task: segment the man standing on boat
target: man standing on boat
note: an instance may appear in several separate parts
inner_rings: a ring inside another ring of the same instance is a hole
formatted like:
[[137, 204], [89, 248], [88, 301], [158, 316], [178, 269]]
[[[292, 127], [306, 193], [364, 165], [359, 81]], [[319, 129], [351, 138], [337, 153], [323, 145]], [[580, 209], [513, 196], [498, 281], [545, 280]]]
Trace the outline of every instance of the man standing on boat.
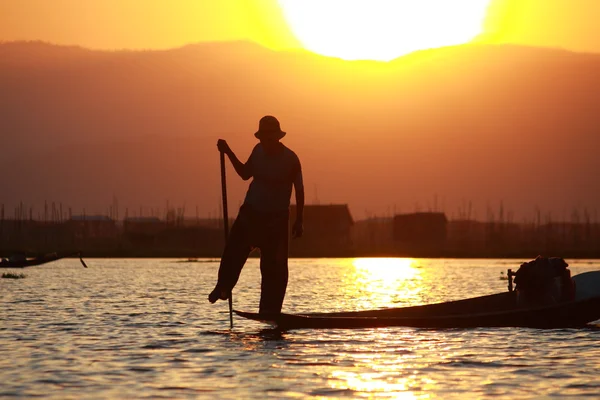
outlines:
[[259, 128], [254, 136], [261, 141], [254, 148], [247, 162], [243, 163], [238, 159], [225, 140], [221, 139], [217, 142], [218, 150], [228, 156], [235, 170], [243, 180], [253, 179], [249, 186], [244, 202], [233, 225], [222, 256], [215, 289], [208, 295], [208, 300], [213, 304], [219, 299], [228, 299], [239, 278], [242, 269], [252, 249], [257, 246], [260, 250], [261, 292], [259, 313], [280, 313], [285, 295], [288, 279], [288, 227], [290, 199], [293, 185], [296, 199], [296, 218], [292, 230], [292, 238], [301, 237], [303, 232], [304, 190], [301, 166], [298, 156], [280, 141], [286, 134], [280, 127], [279, 121], [274, 116], [264, 116], [259, 122]]

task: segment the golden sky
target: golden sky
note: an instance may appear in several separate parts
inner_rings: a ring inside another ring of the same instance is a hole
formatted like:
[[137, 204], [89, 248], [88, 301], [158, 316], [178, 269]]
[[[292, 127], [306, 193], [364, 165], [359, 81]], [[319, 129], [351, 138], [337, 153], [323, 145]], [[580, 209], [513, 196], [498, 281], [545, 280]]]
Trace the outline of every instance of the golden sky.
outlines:
[[[169, 192], [173, 201], [200, 198], [204, 210], [219, 203], [203, 192], [205, 187], [216, 187], [218, 174], [206, 173], [207, 181], [198, 186], [186, 184], [196, 180], [197, 171], [217, 168], [212, 142], [223, 134], [245, 158], [256, 140], [251, 134], [259, 117], [268, 113], [279, 116], [289, 134], [285, 139], [303, 158], [306, 183], [311, 181], [307, 200], [350, 204], [360, 217], [398, 204], [402, 212], [416, 209], [427, 210], [434, 196], [447, 199], [446, 208], [453, 211], [463, 198], [479, 207], [479, 218], [485, 218], [486, 202], [503, 200], [508, 208], [528, 213], [536, 205], [554, 212], [585, 204], [599, 204], [600, 192], [590, 182], [590, 171], [598, 170], [593, 152], [597, 147], [597, 119], [593, 113], [597, 82], [596, 62], [564, 54], [533, 61], [538, 52], [502, 51], [508, 62], [483, 63], [490, 51], [447, 52], [420, 64], [343, 63], [338, 60], [270, 54], [249, 46], [223, 46], [225, 50], [238, 49], [238, 56], [221, 57], [218, 64], [203, 66], [204, 60], [179, 51], [191, 66], [163, 62], [160, 53], [148, 60], [148, 68], [137, 69], [137, 63], [116, 62], [123, 70], [85, 68], [67, 79], [46, 74], [41, 79], [13, 79], [0, 122], [9, 127], [0, 138], [12, 148], [14, 142], [42, 147], [78, 140], [106, 140], [108, 150], [80, 153], [80, 165], [92, 154], [99, 154], [78, 171], [86, 176], [88, 201], [103, 202], [104, 193], [113, 193], [133, 204], [159, 204]], [[0, 41], [35, 40], [100, 49], [165, 49], [205, 41], [250, 40], [274, 49], [301, 47], [286, 19], [290, 11], [280, 9], [277, 0], [0, 0]], [[599, 0], [492, 0], [477, 15], [483, 28], [477, 41], [566, 48], [570, 50], [600, 52]], [[342, 25], [335, 11], [308, 14], [308, 25], [329, 28], [354, 49], [366, 34], [378, 30], [388, 41], [381, 51], [398, 41], [421, 40], [434, 29], [449, 23], [458, 30], [466, 24], [454, 20], [469, 14], [467, 4], [481, 5], [483, 0], [295, 0], [305, 5], [354, 4], [339, 11]], [[39, 163], [28, 164], [30, 180], [9, 174], [17, 186], [35, 179], [36, 184], [23, 186], [23, 192], [10, 191], [14, 199], [30, 199], [25, 190], [35, 186], [40, 205], [46, 193], [65, 193], [66, 198], [81, 198], [84, 192], [81, 185], [67, 186], [81, 179], [66, 179], [60, 191], [51, 176], [69, 175], [73, 165], [61, 162], [65, 157], [53, 153], [46, 165], [57, 165], [56, 174], [40, 175]], [[172, 147], [148, 141], [146, 152], [127, 151], [107, 169], [104, 154], [115, 151], [114, 141], [139, 135], [193, 138], [183, 146], [191, 153], [182, 157], [179, 139], [165, 138]], [[530, 157], [533, 148], [549, 154], [561, 153], [566, 162], [548, 166]], [[245, 183], [232, 178], [232, 204], [238, 204], [246, 189]], [[399, 7], [403, 3], [413, 14], [375, 12], [366, 6]], [[512, 161], [499, 165], [486, 149], [492, 148]], [[280, 62], [266, 65], [251, 64], [257, 54]], [[517, 70], [512, 67], [523, 54], [534, 55]], [[396, 34], [411, 23], [416, 34]], [[331, 164], [330, 155], [337, 152], [344, 155]], [[318, 41], [331, 32], [321, 32], [313, 36]], [[427, 22], [422, 24], [414, 15], [422, 15]], [[352, 17], [361, 22], [354, 31]], [[164, 165], [177, 166], [176, 174]], [[469, 64], [460, 60], [481, 60]], [[149, 165], [158, 167], [148, 174]], [[544, 61], [549, 68], [538, 68]]]
[[273, 48], [298, 46], [285, 22], [276, 0], [49, 0], [0, 0], [0, 40], [42, 40], [62, 44], [74, 44], [92, 48], [110, 49], [123, 48], [170, 48], [196, 42], [207, 41], [252, 40]]
[[[299, 48], [300, 43], [290, 29], [276, 0], [18, 0], [0, 0], [0, 41], [25, 40], [40, 40], [61, 44], [71, 44], [103, 49], [140, 49], [177, 47], [189, 43], [208, 41], [251, 40], [274, 49]], [[597, 17], [600, 13], [600, 0], [490, 0], [487, 15], [483, 24], [485, 28], [481, 36], [485, 42], [521, 44], [539, 46], [560, 47], [578, 51], [600, 52], [600, 26], [597, 22]], [[358, 2], [382, 2], [387, 0], [347, 0]], [[472, 0], [455, 0], [455, 4]], [[408, 2], [419, 0], [393, 0]]]

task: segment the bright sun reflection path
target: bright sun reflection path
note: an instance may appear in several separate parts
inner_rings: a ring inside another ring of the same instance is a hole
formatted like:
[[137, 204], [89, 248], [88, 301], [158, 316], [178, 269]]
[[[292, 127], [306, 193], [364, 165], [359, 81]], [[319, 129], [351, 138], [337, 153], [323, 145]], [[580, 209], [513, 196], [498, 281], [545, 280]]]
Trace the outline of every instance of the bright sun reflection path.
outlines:
[[[333, 389], [350, 390], [371, 397], [383, 396], [389, 398], [412, 400], [429, 398], [426, 389], [436, 383], [426, 376], [415, 374], [411, 371], [417, 361], [411, 349], [413, 344], [413, 333], [386, 329], [377, 329], [368, 333], [369, 339], [381, 343], [397, 343], [389, 351], [379, 352], [360, 352], [358, 348], [348, 355], [356, 365], [360, 365], [362, 372], [340, 369], [331, 372], [329, 383]], [[406, 258], [357, 258], [351, 260], [350, 272], [346, 278], [351, 281], [344, 285], [350, 291], [346, 294], [358, 309], [369, 309], [385, 307], [397, 307], [410, 304], [420, 303], [420, 293], [422, 289], [422, 268], [418, 259]]]
[[388, 280], [411, 279], [419, 272], [415, 267], [417, 260], [410, 258], [357, 258], [352, 262], [357, 271], [368, 272], [371, 278], [378, 279], [380, 278]]
[[422, 288], [420, 284], [421, 278], [418, 260], [409, 258], [358, 258], [352, 260], [353, 274], [347, 278], [354, 281], [352, 285], [345, 286], [354, 292], [346, 294], [354, 299], [354, 309], [368, 309], [406, 305], [418, 302], [418, 295]]
[[428, 396], [418, 396], [410, 390], [415, 386], [422, 386], [423, 382], [419, 382], [419, 380], [415, 379], [406, 378], [390, 380], [385, 378], [385, 374], [375, 373], [361, 373], [345, 371], [334, 371], [332, 374], [332, 382], [336, 382], [332, 386], [338, 389], [350, 389], [357, 392], [369, 393], [370, 395], [383, 394], [387, 397], [393, 397], [394, 399], [411, 400], [428, 398]]

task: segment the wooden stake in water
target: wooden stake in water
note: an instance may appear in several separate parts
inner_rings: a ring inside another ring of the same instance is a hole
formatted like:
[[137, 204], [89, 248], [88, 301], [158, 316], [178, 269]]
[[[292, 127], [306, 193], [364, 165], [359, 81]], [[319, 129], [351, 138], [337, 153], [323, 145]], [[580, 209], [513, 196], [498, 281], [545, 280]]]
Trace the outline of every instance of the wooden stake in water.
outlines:
[[[224, 232], [225, 244], [227, 241], [229, 232], [228, 223], [228, 215], [227, 198], [226, 177], [225, 160], [225, 156], [223, 152], [220, 152], [221, 181], [222, 190], [223, 220]], [[232, 295], [230, 292], [228, 301], [229, 305], [230, 325], [231, 330], [233, 327], [233, 316]]]

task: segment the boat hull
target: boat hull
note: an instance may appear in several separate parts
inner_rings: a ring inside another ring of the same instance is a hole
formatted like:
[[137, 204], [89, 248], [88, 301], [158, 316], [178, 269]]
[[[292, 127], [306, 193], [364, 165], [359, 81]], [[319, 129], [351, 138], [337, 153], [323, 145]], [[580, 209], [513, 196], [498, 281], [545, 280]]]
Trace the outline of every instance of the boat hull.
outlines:
[[235, 311], [239, 316], [268, 323], [282, 330], [299, 329], [350, 329], [403, 326], [407, 327], [430, 328], [461, 328], [494, 327], [562, 328], [581, 327], [591, 322], [600, 319], [600, 297], [583, 300], [565, 303], [550, 307], [513, 310], [502, 312], [471, 314], [459, 314], [443, 316], [375, 317], [351, 316], [318, 316], [295, 314], [280, 314], [276, 316], [265, 316], [260, 314]]
[[400, 326], [426, 328], [456, 328], [501, 327], [560, 328], [581, 327], [600, 318], [600, 271], [594, 271], [575, 276], [576, 296], [574, 301], [525, 308], [518, 305], [516, 292], [507, 292], [461, 300], [420, 306], [359, 311], [326, 313], [262, 315], [261, 314], [236, 311], [237, 314], [245, 318], [265, 322], [284, 330], [308, 328], [313, 329], [350, 329]]
[[59, 260], [63, 258], [74, 256], [80, 253], [74, 253], [72, 254], [63, 255], [61, 256], [56, 254], [30, 259], [19, 261], [8, 261], [0, 262], [0, 268], [23, 268], [41, 265], [51, 262]]

